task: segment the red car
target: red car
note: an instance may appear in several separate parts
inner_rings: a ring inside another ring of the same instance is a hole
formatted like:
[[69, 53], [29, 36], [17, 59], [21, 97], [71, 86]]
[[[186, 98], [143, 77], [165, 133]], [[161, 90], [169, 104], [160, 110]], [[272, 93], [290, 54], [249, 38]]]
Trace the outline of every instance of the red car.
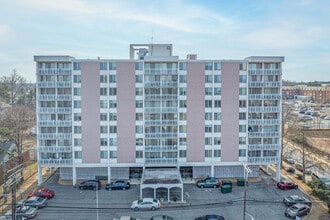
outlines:
[[52, 190], [43, 188], [39, 190], [39, 191], [31, 193], [28, 196], [28, 198], [35, 196], [38, 197], [46, 198], [50, 199], [54, 197], [55, 195], [55, 194], [54, 190]]
[[298, 187], [298, 185], [294, 183], [286, 181], [280, 181], [282, 182], [278, 182], [277, 185], [278, 188], [283, 190], [292, 189], [297, 189]]

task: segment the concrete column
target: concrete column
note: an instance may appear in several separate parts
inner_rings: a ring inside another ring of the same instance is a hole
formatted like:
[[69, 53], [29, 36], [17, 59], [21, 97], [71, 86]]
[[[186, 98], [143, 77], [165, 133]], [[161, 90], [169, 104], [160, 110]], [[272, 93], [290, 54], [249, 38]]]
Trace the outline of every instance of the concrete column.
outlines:
[[181, 191], [181, 202], [183, 202], [183, 186], [182, 184]]
[[111, 168], [112, 167], [108, 166], [108, 183], [111, 183]]
[[212, 163], [211, 168], [211, 177], [214, 177], [214, 165]]
[[142, 183], [140, 186], [140, 199], [142, 199], [142, 189], [143, 191], [142, 187]]
[[156, 188], [152, 189], [154, 190], [154, 200], [156, 197]]
[[77, 182], [77, 176], [76, 171], [76, 167], [73, 166], [72, 169], [72, 180], [73, 186], [75, 186]]
[[281, 162], [280, 161], [275, 165], [277, 165], [276, 168], [276, 180], [278, 183], [281, 179], [281, 172], [280, 174], [281, 166]]
[[168, 202], [170, 202], [170, 188], [166, 188], [168, 189]]
[[42, 183], [42, 168], [39, 164], [38, 166], [38, 185], [41, 185]]

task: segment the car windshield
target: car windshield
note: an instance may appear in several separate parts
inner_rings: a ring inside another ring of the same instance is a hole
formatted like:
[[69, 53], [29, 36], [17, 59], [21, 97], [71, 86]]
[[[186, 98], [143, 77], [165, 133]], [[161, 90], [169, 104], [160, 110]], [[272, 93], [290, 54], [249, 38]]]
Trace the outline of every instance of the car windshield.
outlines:
[[138, 200], [137, 203], [140, 204], [144, 201], [141, 199], [142, 200]]
[[299, 210], [298, 209], [298, 207], [294, 206], [292, 206], [289, 208], [293, 211]]

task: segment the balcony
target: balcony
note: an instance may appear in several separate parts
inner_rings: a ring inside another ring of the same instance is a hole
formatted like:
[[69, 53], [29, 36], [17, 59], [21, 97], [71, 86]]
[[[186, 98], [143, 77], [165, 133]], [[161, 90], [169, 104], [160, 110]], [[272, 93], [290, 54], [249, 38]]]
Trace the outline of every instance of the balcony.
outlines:
[[250, 113], [257, 112], [257, 113], [264, 112], [268, 113], [275, 112], [282, 112], [281, 107], [277, 106], [251, 106], [247, 108]]
[[67, 94], [69, 95], [38, 95], [38, 100], [41, 101], [56, 101], [54, 100], [63, 101], [71, 101], [72, 97], [71, 94]]
[[58, 68], [60, 69], [54, 68], [51, 68], [47, 69], [37, 69], [37, 74], [49, 75], [56, 74], [61, 74], [65, 75], [73, 73], [72, 72], [72, 70], [70, 69]]
[[145, 96], [145, 100], [177, 100], [178, 98], [178, 96], [176, 95], [169, 95], [163, 94], [165, 95], [150, 94], [146, 94]]
[[258, 138], [258, 137], [260, 138], [265, 137], [269, 138], [273, 137], [274, 138], [278, 138], [280, 137], [280, 133], [275, 131], [273, 132], [249, 132], [248, 135], [249, 137], [254, 138]]
[[145, 120], [145, 125], [148, 126], [158, 126], [162, 125], [167, 126], [176, 126], [178, 124], [177, 120], [173, 121], [175, 120], [158, 120], [160, 121], [156, 120], [158, 121], [150, 120], [151, 121]]
[[269, 164], [278, 163], [280, 158], [276, 156], [272, 156], [274, 157], [248, 157], [248, 162], [254, 164]]
[[281, 70], [282, 69], [276, 69], [272, 70], [266, 69], [249, 69], [248, 71], [249, 75], [280, 75], [282, 73]]
[[248, 150], [276, 150], [280, 149], [280, 144], [249, 144], [248, 146]]
[[178, 134], [176, 133], [146, 133], [145, 136], [145, 138], [153, 139], [158, 138], [177, 138], [178, 136]]
[[162, 82], [145, 82], [144, 85], [145, 88], [176, 88], [178, 87], [178, 83], [176, 82], [164, 81], [160, 81]]
[[51, 167], [64, 166], [71, 166], [72, 164], [72, 159], [56, 159], [51, 158], [47, 159], [39, 159], [38, 161], [39, 165]]
[[281, 100], [282, 96], [281, 94], [249, 94], [248, 96], [249, 100]]
[[145, 151], [148, 152], [169, 152], [173, 151], [177, 152], [178, 148], [177, 146], [173, 145], [167, 145], [163, 146], [145, 146]]
[[256, 88], [265, 87], [281, 87], [282, 83], [280, 82], [252, 82], [254, 81], [248, 83], [249, 85], [249, 87], [258, 87]]
[[173, 74], [177, 74], [178, 72], [178, 70], [176, 69], [145, 69], [145, 74], [167, 74], [165, 75]]
[[55, 82], [37, 82], [37, 87], [40, 88], [54, 88], [56, 84]]
[[281, 125], [282, 121], [281, 123], [281, 120], [277, 119], [250, 119], [249, 118], [248, 123], [249, 126], [254, 125]]
[[70, 146], [39, 146], [38, 148], [38, 152], [49, 153], [64, 152], [64, 153], [67, 152], [72, 152], [72, 147]]
[[54, 108], [56, 107], [51, 108], [47, 108], [41, 107], [42, 108], [38, 108], [38, 113], [56, 113], [67, 114], [71, 114], [72, 109], [69, 107], [62, 107]]
[[146, 158], [145, 161], [145, 165], [150, 166], [150, 165], [159, 166], [178, 165], [177, 164], [177, 158]]
[[61, 121], [59, 120], [55, 120], [51, 121], [38, 121], [38, 126], [44, 127], [48, 127], [59, 126], [70, 127], [72, 125], [72, 121], [70, 120]]
[[144, 112], [148, 114], [149, 113], [177, 113], [178, 109], [177, 107], [145, 107]]
[[67, 139], [71, 140], [72, 136], [72, 134], [70, 133], [40, 133], [42, 134], [38, 134], [38, 138], [41, 139], [64, 139], [69, 140]]

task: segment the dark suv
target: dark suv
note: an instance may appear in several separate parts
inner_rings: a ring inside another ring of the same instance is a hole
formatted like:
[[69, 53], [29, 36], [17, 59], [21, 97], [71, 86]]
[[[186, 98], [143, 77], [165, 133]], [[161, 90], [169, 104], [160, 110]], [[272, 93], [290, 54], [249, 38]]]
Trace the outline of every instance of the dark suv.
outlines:
[[88, 189], [93, 190], [97, 190], [98, 188], [98, 191], [101, 187], [100, 188], [101, 184], [96, 180], [86, 180], [88, 181], [84, 181], [79, 184], [78, 188], [81, 190]]

